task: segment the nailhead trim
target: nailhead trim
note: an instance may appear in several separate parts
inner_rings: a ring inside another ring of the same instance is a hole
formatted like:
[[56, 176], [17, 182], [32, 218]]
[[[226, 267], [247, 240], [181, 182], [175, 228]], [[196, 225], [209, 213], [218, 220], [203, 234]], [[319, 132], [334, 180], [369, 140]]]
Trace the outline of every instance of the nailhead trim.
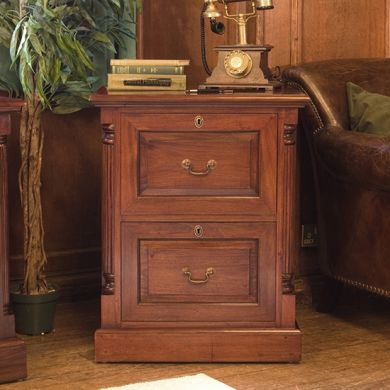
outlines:
[[[316, 107], [311, 99], [310, 100], [310, 105], [314, 113], [316, 118], [320, 125], [320, 126], [313, 130], [312, 134], [314, 135], [318, 135], [324, 128], [324, 124], [320, 115]], [[300, 91], [308, 95], [307, 91], [299, 84], [296, 82], [289, 82], [291, 81], [287, 82], [287, 85], [298, 88]]]
[[390, 298], [390, 291], [385, 289], [379, 288], [363, 283], [345, 278], [341, 276], [333, 276], [335, 279], [342, 282], [353, 286], [362, 289], [366, 290], [385, 297]]

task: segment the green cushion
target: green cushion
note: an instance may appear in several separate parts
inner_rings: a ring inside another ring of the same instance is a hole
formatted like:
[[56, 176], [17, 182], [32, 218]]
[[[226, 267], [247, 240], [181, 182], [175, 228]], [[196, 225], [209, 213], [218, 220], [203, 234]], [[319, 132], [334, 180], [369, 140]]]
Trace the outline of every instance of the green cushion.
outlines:
[[390, 96], [387, 96], [376, 93], [372, 93], [365, 90], [357, 85], [347, 81], [347, 92], [351, 130], [381, 135], [390, 135]]

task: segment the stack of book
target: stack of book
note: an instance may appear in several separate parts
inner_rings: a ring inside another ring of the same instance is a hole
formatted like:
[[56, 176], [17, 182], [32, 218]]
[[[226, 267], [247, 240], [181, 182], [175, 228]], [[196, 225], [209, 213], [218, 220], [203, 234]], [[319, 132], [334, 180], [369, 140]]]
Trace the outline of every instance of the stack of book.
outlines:
[[186, 83], [185, 66], [189, 66], [189, 60], [156, 60], [134, 59], [113, 59], [111, 62], [111, 72], [108, 76], [108, 85], [107, 89], [109, 94], [117, 94], [147, 92], [161, 92], [184, 93], [186, 89]]

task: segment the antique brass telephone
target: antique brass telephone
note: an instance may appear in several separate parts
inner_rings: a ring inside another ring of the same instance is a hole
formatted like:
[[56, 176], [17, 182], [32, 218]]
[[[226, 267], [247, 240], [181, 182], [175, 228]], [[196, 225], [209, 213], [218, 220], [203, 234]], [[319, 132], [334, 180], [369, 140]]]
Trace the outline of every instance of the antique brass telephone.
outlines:
[[[210, 75], [205, 82], [199, 86], [199, 90], [209, 91], [251, 91], [255, 92], [267, 90], [272, 90], [280, 84], [272, 80], [272, 74], [268, 66], [268, 54], [273, 47], [269, 45], [256, 45], [248, 44], [247, 39], [246, 25], [248, 20], [255, 17], [258, 10], [266, 10], [274, 8], [272, 0], [205, 0], [201, 16], [201, 40], [202, 58], [205, 70]], [[211, 29], [215, 34], [224, 34], [224, 24], [216, 20], [222, 15], [218, 8], [218, 2], [224, 6], [224, 18], [233, 20], [237, 23], [239, 30], [239, 42], [234, 45], [222, 45], [215, 48], [218, 53], [218, 63], [212, 73], [207, 64], [205, 50], [204, 19], [209, 18]], [[245, 13], [231, 14], [229, 10], [229, 3], [242, 2], [250, 2], [252, 8], [250, 12]]]

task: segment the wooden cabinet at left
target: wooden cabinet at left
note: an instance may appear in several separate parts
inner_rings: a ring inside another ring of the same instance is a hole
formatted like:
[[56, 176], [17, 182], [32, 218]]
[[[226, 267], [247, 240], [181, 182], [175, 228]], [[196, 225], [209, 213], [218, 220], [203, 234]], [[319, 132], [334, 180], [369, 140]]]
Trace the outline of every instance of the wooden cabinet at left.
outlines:
[[9, 286], [8, 241], [8, 214], [7, 210], [8, 204], [7, 151], [7, 139], [11, 129], [11, 113], [19, 111], [23, 102], [13, 99], [4, 98], [0, 96], [0, 293], [0, 383], [9, 382], [26, 378], [27, 374], [26, 359], [26, 348], [24, 342], [15, 336], [14, 323], [14, 316], [10, 314], [9, 303]]

